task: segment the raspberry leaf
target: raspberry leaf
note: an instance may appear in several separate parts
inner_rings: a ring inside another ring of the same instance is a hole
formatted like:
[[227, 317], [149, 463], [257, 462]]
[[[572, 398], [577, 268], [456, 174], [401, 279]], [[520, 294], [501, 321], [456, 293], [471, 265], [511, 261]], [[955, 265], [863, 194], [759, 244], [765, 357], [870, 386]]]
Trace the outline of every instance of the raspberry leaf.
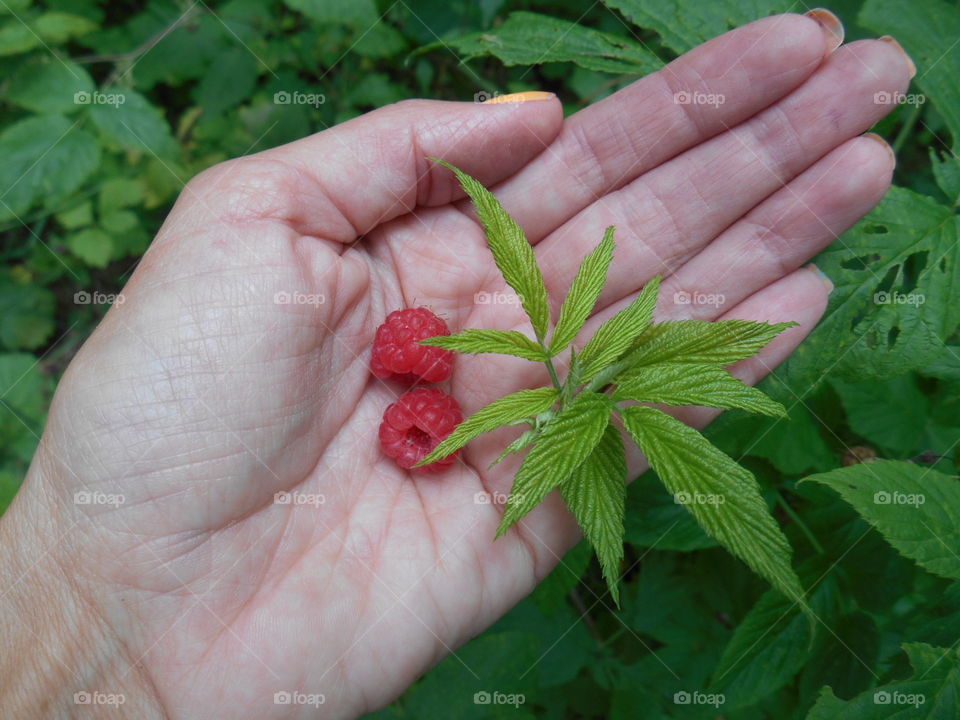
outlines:
[[712, 363], [727, 365], [740, 361], [755, 354], [779, 334], [798, 323], [790, 322], [772, 324], [745, 320], [728, 320], [712, 321], [683, 320], [663, 322], [650, 326], [636, 342], [633, 351], [623, 360], [631, 366], [648, 365], [674, 362], [687, 363]]
[[753, 475], [715, 447], [693, 428], [658, 410], [644, 406], [619, 408], [624, 425], [668, 490], [688, 509], [707, 532], [785, 595], [807, 609], [800, 583], [790, 564], [791, 551], [788, 541], [769, 512]]
[[501, 537], [515, 523], [541, 502], [548, 492], [566, 480], [586, 459], [600, 441], [608, 422], [613, 406], [607, 395], [585, 391], [579, 394], [556, 414], [544, 427], [538, 439], [524, 459], [515, 477], [496, 536]]
[[559, 393], [554, 387], [540, 387], [542, 388], [522, 390], [503, 397], [484, 407], [459, 424], [452, 434], [442, 441], [433, 451], [417, 464], [417, 467], [427, 465], [443, 458], [456, 451], [478, 436], [502, 426], [524, 418], [531, 418], [549, 409], [557, 400]]
[[552, 358], [567, 348], [583, 327], [590, 315], [605, 284], [615, 245], [613, 240], [615, 228], [611, 226], [606, 229], [603, 239], [598, 245], [583, 261], [571, 285], [569, 292], [562, 305], [559, 318], [549, 346], [549, 353]]
[[635, 367], [619, 377], [612, 397], [616, 401], [627, 400], [662, 403], [670, 405], [694, 405], [730, 409], [734, 408], [779, 417], [786, 416], [785, 408], [756, 388], [746, 385], [721, 366], [705, 364], [685, 363], [664, 363], [655, 365]]
[[460, 353], [473, 354], [494, 353], [511, 355], [534, 361], [543, 362], [549, 358], [541, 345], [520, 332], [489, 329], [468, 329], [460, 333], [444, 336], [437, 336], [420, 341], [420, 344], [449, 349]]
[[613, 363], [632, 346], [635, 341], [649, 327], [657, 298], [661, 280], [659, 275], [650, 280], [632, 303], [602, 324], [578, 355], [581, 372], [580, 381], [586, 382], [592, 379], [599, 371]]
[[430, 158], [455, 173], [462, 187], [473, 202], [475, 210], [485, 229], [488, 245], [505, 280], [519, 295], [522, 306], [529, 317], [538, 339], [543, 340], [546, 336], [549, 323], [549, 310], [546, 287], [532, 248], [521, 227], [505, 210], [492, 193], [476, 180], [446, 161]]
[[614, 602], [619, 606], [618, 584], [620, 563], [624, 553], [623, 543], [627, 469], [624, 446], [619, 430], [609, 421], [600, 441], [590, 454], [571, 476], [560, 484], [560, 493], [595, 550]]

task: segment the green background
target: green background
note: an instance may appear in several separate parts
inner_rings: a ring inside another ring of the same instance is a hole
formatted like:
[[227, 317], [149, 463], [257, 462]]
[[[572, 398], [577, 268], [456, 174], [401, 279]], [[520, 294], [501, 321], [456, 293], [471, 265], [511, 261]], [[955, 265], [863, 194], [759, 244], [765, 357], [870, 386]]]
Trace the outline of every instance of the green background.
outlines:
[[[958, 266], [960, 7], [942, 0], [842, 0], [831, 7], [844, 21], [848, 39], [894, 34], [918, 64], [913, 103], [902, 104], [876, 128], [898, 151], [895, 186], [877, 209], [816, 260], [837, 286], [822, 324], [763, 387], [791, 410], [788, 422], [728, 412], [706, 434], [755, 473], [795, 549], [795, 563], [820, 620], [813, 626], [710, 539], [649, 473], [629, 488], [622, 610], [615, 613], [589, 549], [580, 544], [530, 598], [419, 681], [380, 717], [725, 718], [959, 717], [960, 674], [954, 644], [960, 636], [960, 497], [956, 483], [960, 429], [960, 270]], [[484, 0], [305, 0], [190, 3], [155, 0], [138, 9], [121, 2], [4, 0], [0, 5], [0, 299], [0, 512], [9, 503], [30, 463], [57, 378], [109, 305], [91, 301], [120, 291], [186, 180], [214, 163], [302, 137], [382, 105], [414, 96], [458, 100], [529, 89], [554, 90], [570, 113], [615, 91], [696, 44], [739, 24], [776, 11], [804, 12], [804, 5], [758, 0], [609, 0], [603, 3]], [[894, 487], [927, 495], [921, 507], [877, 505], [872, 490]], [[478, 691], [523, 694], [520, 706], [474, 703]], [[723, 693], [722, 706], [676, 703], [677, 692]], [[877, 304], [873, 297], [881, 292], [923, 295], [923, 304]], [[276, 92], [323, 94], [315, 105], [278, 104]], [[901, 701], [918, 692], [926, 701], [916, 708]]]

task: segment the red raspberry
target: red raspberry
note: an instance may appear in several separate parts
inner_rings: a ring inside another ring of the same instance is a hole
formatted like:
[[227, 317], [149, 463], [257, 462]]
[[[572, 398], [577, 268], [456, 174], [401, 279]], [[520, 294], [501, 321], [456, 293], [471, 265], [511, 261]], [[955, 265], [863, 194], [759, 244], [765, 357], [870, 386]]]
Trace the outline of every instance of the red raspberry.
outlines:
[[419, 340], [440, 335], [451, 335], [446, 323], [427, 308], [419, 307], [394, 311], [388, 315], [384, 323], [377, 329], [371, 357], [371, 370], [376, 377], [396, 379], [411, 385], [420, 382], [439, 382], [447, 379], [451, 372], [454, 353], [446, 349], [420, 345]]
[[[379, 431], [380, 444], [385, 454], [393, 458], [400, 467], [408, 469], [425, 457], [444, 439], [449, 436], [462, 419], [461, 409], [453, 397], [438, 389], [419, 388], [405, 393], [386, 409]], [[454, 464], [459, 450], [446, 458], [417, 469], [428, 472], [439, 472]]]

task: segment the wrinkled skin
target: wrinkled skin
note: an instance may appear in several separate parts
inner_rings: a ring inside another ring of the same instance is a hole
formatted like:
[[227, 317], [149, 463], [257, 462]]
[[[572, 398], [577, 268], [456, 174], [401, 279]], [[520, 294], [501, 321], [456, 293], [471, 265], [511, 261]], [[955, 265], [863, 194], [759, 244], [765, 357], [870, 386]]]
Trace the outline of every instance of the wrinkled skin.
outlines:
[[[48, 661], [63, 695], [88, 687], [123, 689], [126, 709], [173, 717], [317, 717], [314, 707], [274, 705], [274, 692], [324, 693], [321, 717], [350, 717], [391, 702], [423, 671], [497, 619], [534, 587], [578, 537], [576, 526], [554, 494], [506, 536], [492, 542], [502, 507], [475, 502], [477, 492], [508, 492], [516, 459], [485, 469], [517, 428], [471, 443], [453, 469], [438, 476], [409, 474], [380, 454], [375, 437], [381, 414], [403, 388], [372, 378], [367, 365], [374, 330], [390, 310], [426, 304], [452, 327], [527, 328], [515, 304], [477, 304], [475, 294], [506, 291], [453, 174], [425, 159], [442, 156], [491, 187], [529, 233], [555, 301], [565, 291], [581, 258], [614, 223], [619, 241], [610, 279], [586, 332], [628, 302], [651, 276], [666, 276], [657, 318], [728, 317], [801, 323], [734, 371], [752, 384], [781, 362], [813, 327], [827, 303], [828, 285], [804, 263], [879, 201], [889, 182], [894, 158], [882, 141], [858, 137], [891, 108], [873, 103], [874, 92], [906, 90], [909, 68], [894, 45], [864, 40], [835, 50], [817, 23], [801, 15], [771, 17], [724, 35], [564, 121], [557, 99], [485, 105], [414, 100], [392, 105], [298, 142], [211, 168], [190, 182], [115, 305], [73, 361], [59, 387], [31, 473], [0, 528], [18, 564], [4, 569], [17, 589], [7, 599], [26, 613], [37, 603], [16, 593], [43, 597], [84, 636], [71, 642], [46, 623], [43, 647], [73, 647], [62, 663]], [[548, 382], [544, 369], [519, 359], [458, 357], [448, 388], [469, 414], [504, 393]], [[716, 106], [678, 105], [672, 95], [685, 89], [723, 94], [727, 102]], [[76, 505], [73, 494], [81, 489], [124, 495], [121, 505]], [[678, 292], [723, 294], [723, 305], [682, 304]], [[714, 415], [689, 407], [674, 414], [700, 428]], [[300, 503], [275, 504], [280, 491], [300, 492]], [[302, 293], [301, 303], [277, 303], [277, 293]], [[630, 472], [643, 470], [643, 458], [634, 453]]]

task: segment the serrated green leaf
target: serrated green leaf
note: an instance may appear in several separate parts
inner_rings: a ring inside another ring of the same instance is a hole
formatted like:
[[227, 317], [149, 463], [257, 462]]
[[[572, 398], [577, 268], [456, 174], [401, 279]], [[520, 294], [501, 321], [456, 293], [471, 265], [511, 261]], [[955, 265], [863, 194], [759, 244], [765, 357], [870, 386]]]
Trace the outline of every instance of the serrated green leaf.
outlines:
[[773, 324], [742, 320], [701, 321], [697, 320], [666, 321], [650, 326], [635, 344], [635, 349], [623, 359], [633, 367], [672, 363], [710, 363], [722, 365], [731, 365], [755, 354], [779, 334], [798, 323], [786, 322]]
[[507, 65], [532, 65], [544, 63], [570, 61], [588, 70], [625, 74], [646, 74], [662, 68], [663, 62], [641, 44], [626, 36], [602, 32], [579, 24], [542, 14], [521, 11], [511, 13], [505, 21], [495, 28], [444, 41], [446, 45], [450, 45], [469, 59], [489, 55], [495, 56]]
[[960, 75], [960, 55], [957, 51], [956, 41], [960, 34], [960, 9], [954, 4], [937, 0], [925, 0], [911, 4], [909, 13], [904, 15], [900, 4], [892, 0], [868, 0], [863, 6], [858, 18], [861, 26], [877, 31], [878, 35], [893, 34], [916, 64], [917, 72], [914, 81], [943, 117], [952, 136], [954, 150], [960, 149], [960, 97], [957, 92], [957, 79]]
[[600, 441], [587, 457], [559, 487], [561, 494], [596, 553], [609, 589], [615, 603], [619, 608], [619, 567], [624, 554], [623, 542], [627, 468], [624, 447], [619, 430], [609, 422]]
[[728, 409], [740, 409], [752, 412], [781, 417], [786, 415], [785, 408], [756, 388], [747, 385], [720, 366], [690, 363], [666, 363], [651, 365], [645, 365], [624, 374], [617, 380], [613, 399], [660, 403], [671, 405], [694, 405]]
[[587, 382], [603, 369], [617, 360], [649, 326], [657, 300], [661, 281], [661, 276], [655, 276], [644, 287], [635, 300], [622, 310], [604, 322], [579, 353], [578, 358], [582, 368], [580, 382]]
[[506, 281], [517, 293], [539, 339], [545, 339], [549, 323], [549, 310], [546, 288], [532, 248], [523, 231], [513, 218], [507, 213], [497, 199], [478, 181], [444, 160], [435, 160], [455, 173], [462, 187], [473, 202], [475, 210], [485, 229], [487, 241], [496, 263]]
[[549, 345], [550, 357], [554, 356], [566, 349], [580, 331], [591, 313], [604, 286], [615, 246], [614, 237], [615, 228], [611, 226], [606, 229], [603, 239], [598, 245], [583, 261], [571, 285], [569, 292], [562, 305], [558, 321]]
[[913, 375], [906, 374], [889, 380], [852, 383], [835, 379], [831, 383], [839, 396], [850, 428], [864, 439], [882, 449], [891, 451], [893, 457], [910, 457], [918, 452], [921, 438], [926, 426], [929, 409], [929, 403]]
[[713, 446], [696, 430], [658, 410], [643, 405], [619, 409], [625, 426], [667, 488], [686, 506], [708, 533], [786, 596], [804, 605], [803, 594], [798, 578], [790, 566], [791, 549], [784, 535], [770, 514], [752, 474]]
[[605, 5], [619, 11], [630, 21], [638, 26], [656, 31], [661, 37], [664, 45], [681, 54], [705, 42], [738, 26], [747, 24], [769, 14], [780, 12], [794, 12], [797, 8], [786, 0], [713, 0], [709, 2], [690, 2], [686, 0], [603, 0]]
[[960, 480], [931, 469], [902, 461], [875, 461], [809, 476], [802, 482], [817, 482], [832, 487], [899, 552], [931, 572], [952, 579], [960, 579], [960, 558], [955, 550], [960, 547]]
[[93, 124], [101, 131], [104, 142], [113, 147], [132, 150], [151, 156], [156, 155], [163, 159], [176, 156], [179, 150], [163, 113], [139, 93], [128, 89], [113, 87], [104, 90], [97, 102], [90, 102], [89, 113]]
[[554, 387], [540, 387], [542, 388], [521, 390], [503, 397], [484, 407], [460, 423], [449, 436], [418, 464], [418, 466], [429, 464], [443, 458], [465, 445], [473, 439], [480, 435], [517, 420], [535, 416], [549, 409], [557, 400], [559, 393]]
[[913, 669], [912, 677], [872, 688], [848, 701], [837, 698], [829, 686], [823, 689], [815, 705], [806, 716], [806, 720], [847, 720], [852, 717], [858, 720], [952, 720], [960, 716], [960, 666], [955, 648], [942, 648], [920, 643], [905, 643], [903, 647]]
[[933, 148], [929, 150], [932, 170], [938, 185], [947, 197], [950, 206], [956, 208], [960, 203], [960, 159], [951, 154], [947, 154], [941, 159]]
[[24, 108], [40, 113], [62, 113], [66, 114], [77, 111], [84, 106], [76, 101], [78, 94], [88, 94], [94, 90], [93, 80], [85, 69], [70, 60], [48, 57], [40, 57], [23, 64], [10, 76], [6, 96], [10, 102]]
[[500, 537], [515, 523], [541, 502], [546, 495], [570, 476], [573, 472], [591, 453], [603, 435], [613, 406], [608, 397], [601, 394], [584, 391], [578, 395], [545, 426], [539, 438], [525, 458], [515, 477], [496, 536]]
[[851, 380], [884, 379], [921, 369], [937, 357], [960, 322], [960, 220], [950, 209], [925, 196], [895, 186], [891, 187], [879, 205], [838, 241], [817, 256], [817, 264], [835, 283], [825, 315], [808, 337], [781, 366], [777, 373], [796, 394], [806, 394], [823, 379], [825, 369]]
[[0, 219], [4, 220], [20, 216], [36, 204], [57, 202], [78, 188], [99, 166], [101, 157], [100, 148], [94, 138], [72, 121], [60, 115], [45, 115], [31, 117], [8, 126], [0, 135], [0, 155], [3, 159], [0, 169]]
[[[818, 629], [799, 610], [795, 602], [774, 590], [769, 590], [760, 598], [736, 627], [713, 674], [711, 689], [726, 696], [728, 709], [752, 705], [787, 685], [811, 658], [814, 651], [814, 634]], [[837, 586], [829, 576], [811, 592], [809, 601], [814, 614], [828, 626], [832, 626], [837, 604]], [[822, 575], [822, 570], [813, 577]]]
[[461, 353], [473, 354], [494, 353], [511, 355], [534, 361], [544, 361], [549, 358], [540, 345], [520, 332], [489, 329], [468, 329], [459, 333], [446, 336], [437, 336], [421, 340], [420, 344], [449, 349]]

